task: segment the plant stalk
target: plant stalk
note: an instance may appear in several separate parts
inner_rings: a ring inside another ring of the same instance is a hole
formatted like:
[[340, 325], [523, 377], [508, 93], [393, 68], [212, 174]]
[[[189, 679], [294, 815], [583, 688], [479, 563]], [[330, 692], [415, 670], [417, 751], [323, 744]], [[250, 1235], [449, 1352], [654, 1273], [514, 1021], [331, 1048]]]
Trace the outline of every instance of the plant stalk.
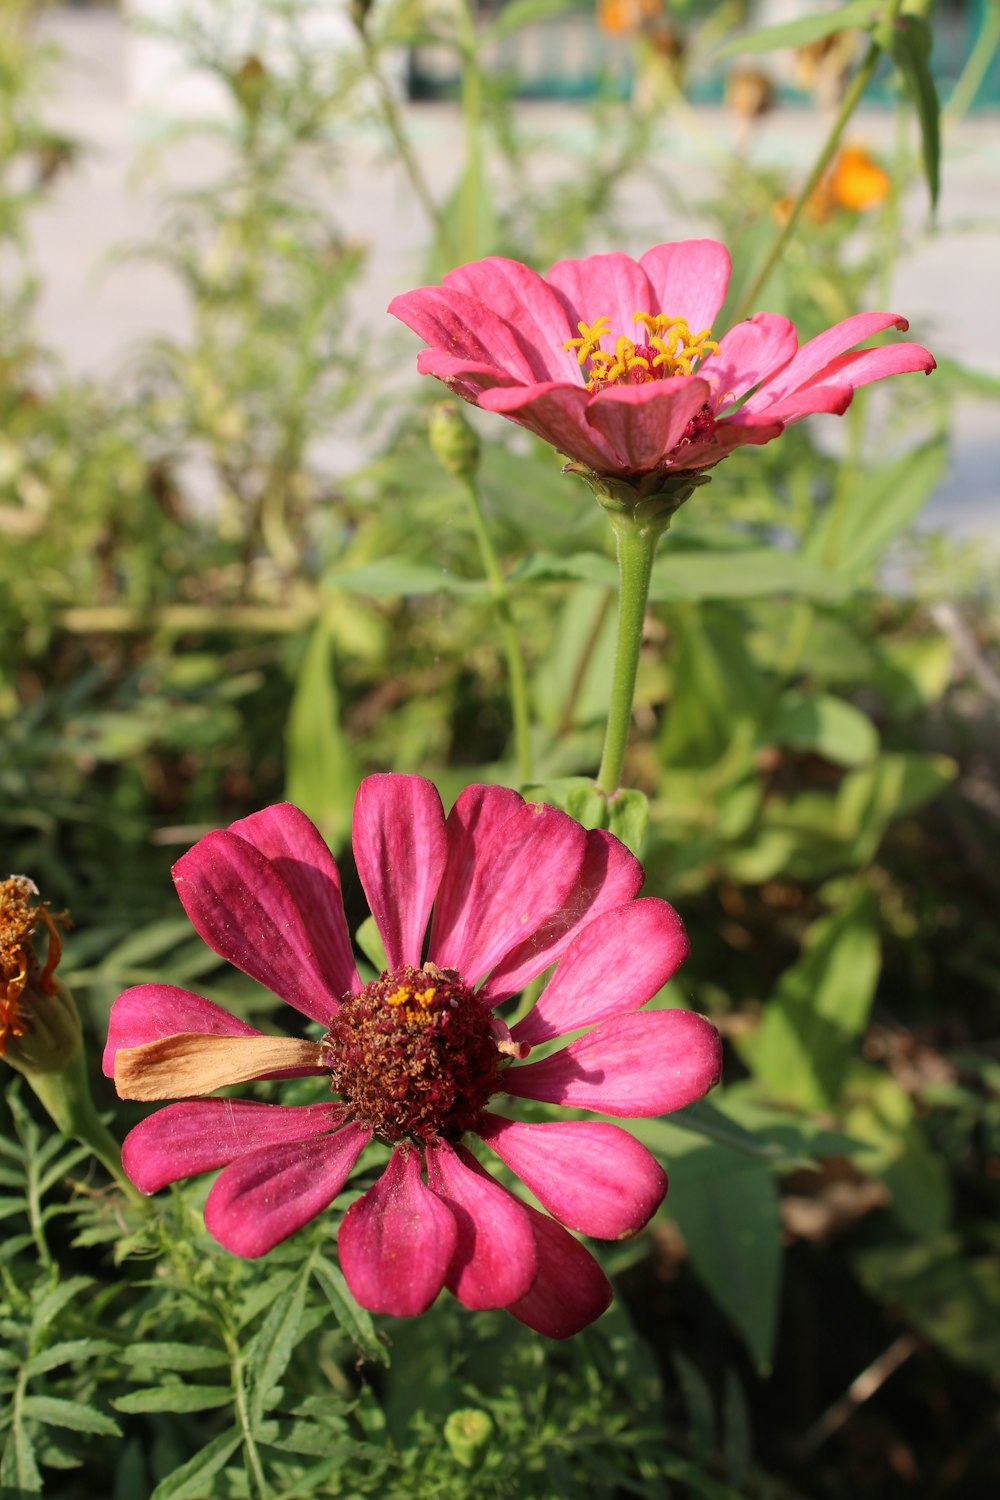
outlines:
[[635, 688], [652, 568], [658, 541], [667, 523], [663, 520], [652, 522], [622, 513], [610, 512], [610, 519], [616, 535], [619, 576], [618, 629], [608, 722], [602, 760], [596, 784], [609, 797], [619, 789], [630, 729]]

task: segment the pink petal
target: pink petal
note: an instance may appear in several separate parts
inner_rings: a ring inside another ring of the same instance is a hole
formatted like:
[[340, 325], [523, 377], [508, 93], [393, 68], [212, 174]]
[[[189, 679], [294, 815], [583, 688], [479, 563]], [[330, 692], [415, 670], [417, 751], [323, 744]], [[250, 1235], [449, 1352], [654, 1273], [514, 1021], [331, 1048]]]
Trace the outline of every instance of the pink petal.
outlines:
[[260, 1037], [263, 1033], [203, 997], [172, 985], [143, 984], [126, 990], [115, 1000], [110, 1013], [108, 1036], [102, 1062], [104, 1074], [113, 1078], [115, 1055], [119, 1049], [130, 1049], [180, 1033], [201, 1032], [207, 1035]]
[[516, 331], [479, 299], [445, 287], [429, 286], [395, 297], [387, 309], [415, 332], [430, 346], [479, 363], [491, 365], [526, 383], [538, 378]]
[[229, 831], [253, 845], [269, 861], [287, 887], [308, 928], [319, 966], [330, 989], [339, 996], [361, 989], [345, 917], [338, 868], [324, 840], [310, 818], [290, 803], [272, 806], [230, 825]]
[[707, 403], [712, 393], [706, 381], [696, 376], [678, 377], [634, 386], [614, 386], [595, 395], [587, 408], [587, 418], [592, 428], [601, 433], [629, 471], [644, 471], [655, 467], [680, 441], [689, 422]]
[[568, 947], [579, 929], [602, 912], [630, 901], [643, 885], [644, 873], [639, 862], [619, 840], [605, 830], [587, 830], [584, 860], [577, 883], [564, 905], [556, 912], [528, 939], [518, 944], [497, 964], [479, 990], [479, 996], [493, 1006], [518, 993], [535, 977], [553, 964]]
[[930, 352], [915, 343], [896, 343], [875, 348], [842, 354], [828, 364], [804, 389], [811, 389], [813, 384], [836, 385], [844, 383], [855, 388], [892, 375], [916, 372], [931, 373], [936, 367], [936, 362]]
[[721, 1042], [716, 1030], [704, 1017], [684, 1010], [673, 1009], [632, 1014], [612, 1020], [541, 1061], [507, 1067], [502, 1078], [505, 1091], [512, 1095], [625, 1117], [652, 1116], [681, 1108], [702, 1097], [721, 1077]]
[[[848, 384], [836, 385], [810, 384], [778, 401], [764, 412], [748, 412], [746, 406], [726, 420], [729, 430], [758, 433], [768, 430], [771, 423], [778, 420], [782, 428], [807, 416], [820, 413], [842, 415], [850, 405], [853, 398], [853, 390]], [[760, 441], [756, 435], [751, 441]]]
[[732, 417], [719, 422], [709, 438], [684, 446], [671, 460], [671, 471], [681, 471], [714, 466], [736, 448], [747, 445], [763, 445], [777, 437], [783, 432], [785, 423], [768, 411], [766, 415], [754, 414], [744, 417], [743, 408]]
[[238, 1157], [278, 1143], [300, 1141], [331, 1130], [341, 1121], [343, 1110], [332, 1104], [286, 1107], [247, 1101], [211, 1098], [169, 1105], [155, 1112], [128, 1133], [122, 1146], [122, 1163], [129, 1178], [142, 1193], [152, 1194], [167, 1184], [226, 1165]]
[[342, 1271], [356, 1300], [369, 1311], [411, 1317], [426, 1310], [439, 1294], [456, 1247], [457, 1233], [454, 1218], [443, 1200], [422, 1184], [420, 1152], [405, 1144], [395, 1150], [385, 1171], [377, 1183], [348, 1209], [338, 1233], [339, 1255]]
[[645, 1148], [622, 1128], [602, 1122], [569, 1121], [526, 1124], [484, 1112], [476, 1131], [553, 1216], [569, 1228], [601, 1238], [620, 1240], [639, 1231], [659, 1206], [667, 1190], [667, 1177], [660, 1166]]
[[658, 245], [641, 256], [640, 262], [652, 290], [653, 305], [639, 310], [685, 317], [692, 333], [711, 326], [725, 298], [730, 274], [730, 257], [724, 245], [711, 239], [695, 239]]
[[211, 1234], [231, 1253], [251, 1259], [264, 1254], [326, 1209], [341, 1191], [372, 1132], [358, 1124], [348, 1124], [332, 1135], [269, 1146], [238, 1159], [222, 1170], [209, 1194], [205, 1207], [205, 1224]]
[[405, 964], [420, 968], [423, 938], [447, 857], [445, 819], [439, 796], [432, 783], [419, 776], [382, 774], [366, 777], [359, 789], [354, 808], [353, 843], [358, 872], [385, 948], [390, 970]]
[[780, 371], [749, 398], [742, 411], [763, 411], [782, 398], [796, 392], [801, 386], [821, 372], [834, 358], [867, 338], [891, 326], [905, 332], [908, 322], [894, 313], [859, 313], [837, 324], [806, 343]]
[[573, 1336], [601, 1316], [612, 1300], [612, 1288], [597, 1261], [560, 1225], [529, 1207], [528, 1214], [534, 1235], [538, 1264], [536, 1278], [527, 1294], [507, 1307], [507, 1311], [523, 1323], [547, 1337], [561, 1340]]
[[581, 826], [562, 812], [544, 803], [524, 804], [496, 828], [478, 857], [466, 908], [452, 928], [432, 949], [433, 960], [442, 967], [458, 969], [468, 984], [474, 984], [514, 946], [530, 936], [561, 908], [577, 883], [586, 848], [586, 835]]
[[275, 868], [254, 845], [226, 830], [207, 834], [173, 866], [173, 876], [181, 902], [200, 936], [223, 957], [315, 1021], [327, 1023], [337, 1008], [339, 996], [332, 991], [316, 959], [313, 939], [308, 932], [291, 892]]
[[527, 428], [569, 458], [599, 471], [627, 469], [627, 465], [588, 423], [588, 409], [592, 400], [583, 387], [564, 383], [550, 383], [520, 387], [498, 388], [484, 391], [478, 403], [482, 409], [499, 413]]
[[758, 313], [751, 319], [735, 325], [721, 340], [719, 354], [708, 358], [698, 373], [711, 382], [715, 393], [714, 402], [716, 410], [722, 410], [743, 396], [763, 380], [780, 370], [797, 353], [796, 327], [786, 318], [766, 313]]
[[437, 349], [425, 348], [418, 353], [417, 362], [418, 373], [431, 375], [443, 381], [456, 395], [472, 404], [477, 404], [480, 393], [495, 386], [520, 385], [514, 377], [490, 365], [453, 355]]
[[619, 335], [633, 336], [635, 311], [652, 312], [654, 296], [645, 273], [637, 263], [621, 251], [575, 259], [563, 260], [554, 265], [545, 279], [560, 297], [572, 328], [570, 337], [575, 336], [580, 321], [592, 326], [602, 315], [610, 318], [610, 331], [602, 346], [612, 350]]
[[561, 301], [542, 277], [522, 263], [500, 257], [489, 258], [461, 266], [447, 274], [442, 281], [445, 287], [463, 292], [488, 307], [515, 330], [531, 364], [535, 381], [567, 379], [576, 362], [573, 353], [564, 351], [564, 343], [576, 334], [576, 325], [571, 326]]
[[445, 1283], [465, 1306], [477, 1310], [504, 1307], [528, 1292], [537, 1271], [537, 1256], [527, 1208], [494, 1181], [463, 1146], [452, 1147], [443, 1141], [427, 1148], [428, 1185], [447, 1205], [456, 1221], [457, 1239]]
[[524, 799], [514, 791], [503, 787], [474, 785], [466, 788], [458, 798], [447, 818], [447, 861], [435, 903], [433, 926], [429, 951], [432, 957], [445, 948], [455, 932], [463, 929], [468, 918], [469, 906], [476, 870], [485, 849], [494, 835], [524, 804]]
[[566, 1033], [642, 1007], [665, 984], [689, 954], [689, 943], [678, 913], [666, 902], [656, 898], [642, 898], [592, 919], [579, 933], [557, 965], [556, 971], [531, 1011], [512, 1028], [514, 1040], [534, 1045]]

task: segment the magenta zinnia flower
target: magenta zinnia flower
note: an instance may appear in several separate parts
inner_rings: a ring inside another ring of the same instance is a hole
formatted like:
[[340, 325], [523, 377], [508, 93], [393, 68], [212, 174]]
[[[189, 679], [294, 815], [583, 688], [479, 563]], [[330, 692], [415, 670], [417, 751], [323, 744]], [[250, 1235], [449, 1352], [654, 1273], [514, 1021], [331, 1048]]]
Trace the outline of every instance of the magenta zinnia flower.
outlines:
[[765, 444], [802, 417], [817, 412], [844, 413], [857, 387], [889, 375], [935, 368], [934, 358], [921, 346], [905, 342], [856, 352], [856, 344], [889, 327], [906, 330], [908, 321], [893, 313], [864, 313], [849, 317], [799, 348], [794, 324], [782, 316], [761, 312], [715, 339], [711, 328], [726, 295], [731, 263], [724, 245], [708, 239], [656, 245], [636, 262], [621, 252], [558, 262], [544, 278], [522, 263], [494, 256], [448, 272], [441, 286], [426, 287], [395, 297], [388, 309], [428, 343], [418, 358], [418, 370], [441, 379], [461, 398], [527, 427], [594, 476], [635, 485], [654, 474], [669, 477], [709, 468], [741, 444]]
[[[720, 1077], [720, 1041], [709, 1021], [681, 1009], [641, 1010], [688, 954], [677, 912], [662, 899], [638, 898], [642, 867], [618, 840], [502, 787], [469, 787], [446, 820], [436, 789], [418, 776], [376, 775], [363, 782], [355, 804], [353, 842], [358, 871], [387, 954], [388, 970], [363, 987], [355, 968], [335, 862], [314, 825], [291, 804], [274, 806], [201, 839], [174, 867], [178, 894], [197, 931], [219, 953], [325, 1029], [320, 1041], [266, 1035], [204, 998], [171, 985], [145, 984], [125, 991], [113, 1006], [104, 1066], [123, 1097], [147, 1100], [188, 1097], [153, 1114], [129, 1133], [122, 1150], [126, 1172], [148, 1194], [173, 1181], [222, 1167], [205, 1203], [206, 1226], [225, 1248], [243, 1257], [262, 1255], [325, 1209], [342, 1189], [366, 1145], [375, 1137], [393, 1148], [385, 1173], [347, 1210], [339, 1230], [340, 1263], [355, 1298], [370, 1310], [410, 1316], [428, 1308], [444, 1284], [469, 1308], [503, 1308], [550, 1337], [567, 1337], [600, 1315], [611, 1297], [603, 1271], [568, 1229], [614, 1240], [638, 1231], [663, 1199], [667, 1178], [643, 1146], [615, 1124], [579, 1119], [525, 1123], [486, 1106], [523, 1099], [624, 1117], [660, 1114], [699, 1099]], [[299, 1107], [195, 1096], [252, 1079], [326, 1074], [336, 1099]], [[552, 1215], [530, 1208], [490, 1175], [462, 1141], [477, 1134]], [[555, 971], [532, 1009], [509, 1030], [495, 1009], [555, 963]], [[584, 1033], [538, 1060], [523, 1062], [531, 1048], [577, 1032]]]

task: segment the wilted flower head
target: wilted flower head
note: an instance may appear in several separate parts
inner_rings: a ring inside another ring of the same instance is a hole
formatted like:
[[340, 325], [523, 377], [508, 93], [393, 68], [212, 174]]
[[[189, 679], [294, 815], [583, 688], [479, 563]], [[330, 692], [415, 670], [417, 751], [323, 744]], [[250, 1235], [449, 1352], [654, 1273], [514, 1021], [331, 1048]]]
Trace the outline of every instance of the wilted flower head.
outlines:
[[388, 309], [421, 336], [429, 346], [418, 355], [418, 370], [438, 377], [463, 399], [525, 426], [566, 455], [601, 495], [618, 496], [689, 487], [737, 446], [766, 443], [811, 412], [844, 413], [857, 387], [889, 375], [934, 368], [934, 359], [921, 345], [903, 343], [851, 352], [859, 342], [890, 327], [905, 330], [908, 322], [894, 313], [862, 313], [844, 320], [799, 348], [795, 326], [785, 317], [761, 311], [719, 337], [713, 325], [727, 291], [731, 262], [723, 244], [705, 239], [658, 245], [635, 261], [621, 252], [558, 262], [544, 278], [518, 262], [493, 256], [447, 273], [441, 286], [426, 287], [395, 297]]
[[[0, 1055], [20, 1070], [62, 1071], [80, 1045], [80, 1027], [74, 1006], [65, 1004], [55, 973], [63, 951], [59, 926], [69, 925], [66, 913], [54, 917], [41, 900], [37, 886], [27, 876], [13, 875], [0, 882]], [[46, 929], [48, 941], [44, 962], [39, 958], [35, 945], [40, 927]]]
[[[652, 1156], [622, 1128], [602, 1121], [522, 1121], [489, 1106], [527, 1100], [626, 1117], [658, 1114], [693, 1102], [718, 1081], [720, 1039], [706, 1019], [681, 1009], [641, 1010], [687, 955], [687, 941], [676, 913], [665, 901], [636, 897], [643, 878], [639, 863], [616, 839], [502, 787], [468, 787], [446, 819], [434, 786], [418, 776], [382, 775], [363, 781], [355, 806], [353, 840], [357, 868], [388, 957], [386, 970], [366, 985], [358, 977], [343, 909], [337, 867], [314, 825], [290, 804], [272, 807], [203, 838], [174, 868], [178, 894], [197, 930], [210, 946], [324, 1028], [320, 1041], [268, 1036], [201, 997], [170, 985], [146, 984], [126, 991], [113, 1006], [104, 1066], [123, 1097], [150, 1100], [202, 1095], [245, 1080], [315, 1074], [329, 1080], [330, 1101], [292, 1107], [200, 1097], [169, 1105], [134, 1128], [123, 1146], [124, 1169], [143, 1192], [222, 1166], [204, 1209], [208, 1229], [230, 1252], [261, 1255], [327, 1208], [340, 1191], [373, 1138], [392, 1148], [384, 1174], [347, 1210], [339, 1230], [340, 1263], [356, 1300], [371, 1310], [409, 1316], [427, 1308], [444, 1284], [469, 1308], [504, 1308], [548, 1336], [565, 1337], [599, 1316], [611, 1296], [604, 1274], [568, 1229], [614, 1239], [637, 1232], [662, 1200], [667, 1180]], [[529, 1187], [551, 1218], [507, 1192], [463, 1143], [474, 1134]], [[556, 969], [533, 1007], [509, 1028], [496, 1010], [554, 964]], [[583, 1033], [556, 1051], [547, 1046], [571, 1033]], [[539, 1045], [546, 1055], [523, 1061]]]

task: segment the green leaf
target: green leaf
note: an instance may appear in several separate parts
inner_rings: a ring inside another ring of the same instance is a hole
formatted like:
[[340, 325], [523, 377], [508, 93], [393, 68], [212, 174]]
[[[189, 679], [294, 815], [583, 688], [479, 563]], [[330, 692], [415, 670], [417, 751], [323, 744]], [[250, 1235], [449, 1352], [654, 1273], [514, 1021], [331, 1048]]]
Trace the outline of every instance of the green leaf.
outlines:
[[886, 1244], [862, 1252], [854, 1257], [864, 1288], [902, 1313], [953, 1359], [995, 1377], [1000, 1341], [1000, 1283], [995, 1256], [972, 1257], [957, 1236], [940, 1236], [928, 1242]]
[[955, 762], [944, 756], [913, 754], [883, 754], [872, 767], [853, 771], [844, 777], [836, 796], [836, 820], [843, 839], [851, 841], [851, 860], [859, 867], [869, 863], [874, 856], [890, 823], [917, 810], [938, 795], [955, 777], [957, 770]]
[[240, 1446], [242, 1439], [239, 1430], [219, 1435], [195, 1456], [164, 1479], [154, 1490], [150, 1500], [203, 1500], [215, 1490], [207, 1482], [222, 1469]]
[[758, 1030], [746, 1038], [740, 1048], [757, 1078], [775, 1097], [808, 1109], [836, 1104], [853, 1054], [854, 1043], [867, 1021], [880, 969], [880, 947], [877, 904], [867, 888], [861, 888], [843, 910], [815, 922], [806, 935], [800, 959], [782, 974], [775, 994], [766, 1004]]
[[757, 29], [728, 42], [713, 55], [718, 59], [747, 52], [760, 52], [783, 48], [800, 47], [850, 28], [866, 29], [880, 18], [884, 6], [877, 0], [854, 0], [838, 9], [804, 17], [798, 20]]
[[307, 1260], [291, 1284], [274, 1303], [253, 1341], [247, 1367], [253, 1381], [251, 1397], [251, 1421], [255, 1424], [261, 1420], [269, 1399], [285, 1371], [298, 1340], [305, 1310], [306, 1293], [312, 1269], [311, 1260]]
[[923, 18], [905, 13], [897, 19], [891, 30], [891, 53], [914, 105], [920, 128], [924, 174], [927, 181], [932, 209], [936, 208], [939, 195], [941, 139], [940, 134], [940, 105], [930, 63], [933, 39], [931, 28]]
[[776, 744], [787, 748], [811, 752], [837, 765], [856, 766], [872, 761], [878, 753], [879, 739], [875, 727], [867, 716], [845, 700], [825, 693], [804, 693], [790, 690], [783, 693], [772, 714], [760, 733], [758, 745]]
[[693, 1268], [742, 1337], [761, 1375], [769, 1371], [776, 1332], [782, 1256], [778, 1195], [772, 1171], [766, 1163], [715, 1144], [707, 1144], [671, 1162], [669, 1208], [687, 1244]]
[[354, 793], [358, 779], [350, 749], [340, 723], [340, 707], [334, 671], [333, 641], [327, 622], [322, 618], [316, 623], [302, 661], [289, 712], [286, 734], [286, 797], [315, 821], [330, 841], [338, 845], [349, 834]]
[[641, 854], [649, 822], [649, 799], [640, 789], [619, 789], [608, 801], [608, 830], [631, 850], [637, 857]]
[[563, 14], [577, 6], [577, 0], [512, 0], [503, 7], [494, 23], [483, 31], [480, 44], [488, 40], [497, 41], [524, 28]]
[[942, 1233], [950, 1223], [953, 1204], [947, 1162], [931, 1148], [910, 1096], [893, 1077], [858, 1061], [852, 1066], [844, 1093], [844, 1123], [851, 1135], [869, 1145], [864, 1158], [864, 1169], [884, 1182], [892, 1195], [891, 1210], [898, 1223], [913, 1236], [926, 1238]]
[[8, 1435], [0, 1463], [0, 1492], [6, 1500], [6, 1493], [11, 1492], [15, 1500], [24, 1495], [40, 1494], [42, 1490], [42, 1481], [35, 1457], [34, 1446], [24, 1424], [16, 1420]]
[[118, 1346], [108, 1341], [94, 1338], [82, 1338], [59, 1342], [37, 1353], [28, 1360], [25, 1366], [25, 1375], [30, 1379], [66, 1363], [77, 1365], [83, 1360], [114, 1352]]
[[826, 564], [852, 580], [865, 581], [881, 560], [887, 546], [921, 511], [942, 477], [947, 459], [947, 438], [938, 437], [889, 464], [867, 471], [823, 511], [805, 542], [806, 557]]
[[362, 952], [379, 974], [389, 968], [386, 951], [374, 917], [369, 914], [355, 931], [355, 939]]
[[315, 1263], [314, 1270], [316, 1278], [326, 1295], [337, 1320], [344, 1332], [353, 1342], [361, 1355], [370, 1362], [385, 1365], [389, 1365], [389, 1357], [385, 1347], [378, 1337], [370, 1315], [353, 1300], [342, 1274], [327, 1258], [320, 1256]]
[[173, 1412], [180, 1413], [214, 1409], [232, 1404], [234, 1396], [231, 1386], [199, 1386], [178, 1381], [147, 1389], [128, 1393], [114, 1400], [113, 1404], [117, 1410], [127, 1413]]
[[39, 1300], [33, 1313], [31, 1325], [31, 1342], [33, 1346], [41, 1342], [41, 1335], [64, 1307], [77, 1298], [79, 1294], [93, 1284], [92, 1279], [84, 1276], [75, 1276], [59, 1284]]
[[75, 1401], [41, 1395], [28, 1395], [23, 1400], [22, 1409], [26, 1415], [46, 1424], [81, 1432], [86, 1432], [109, 1436], [121, 1436], [121, 1429], [112, 1418], [92, 1406]]
[[[667, 545], [655, 561], [650, 591], [652, 601], [719, 599], [784, 595], [836, 600], [845, 593], [844, 581], [812, 559], [776, 548], [757, 547], [728, 552], [720, 550], [671, 550]], [[541, 552], [528, 557], [507, 576], [511, 584], [582, 580], [617, 590], [617, 569], [615, 563], [604, 555], [590, 552], [573, 554], [567, 557]]]
[[330, 570], [324, 576], [324, 586], [378, 598], [412, 597], [445, 593], [485, 598], [490, 596], [490, 587], [483, 581], [462, 579], [445, 568], [398, 558], [386, 558], [377, 562], [348, 569]]
[[125, 1365], [166, 1369], [173, 1371], [186, 1371], [229, 1366], [229, 1358], [226, 1352], [220, 1349], [177, 1342], [156, 1342], [129, 1346], [121, 1351], [120, 1358]]

